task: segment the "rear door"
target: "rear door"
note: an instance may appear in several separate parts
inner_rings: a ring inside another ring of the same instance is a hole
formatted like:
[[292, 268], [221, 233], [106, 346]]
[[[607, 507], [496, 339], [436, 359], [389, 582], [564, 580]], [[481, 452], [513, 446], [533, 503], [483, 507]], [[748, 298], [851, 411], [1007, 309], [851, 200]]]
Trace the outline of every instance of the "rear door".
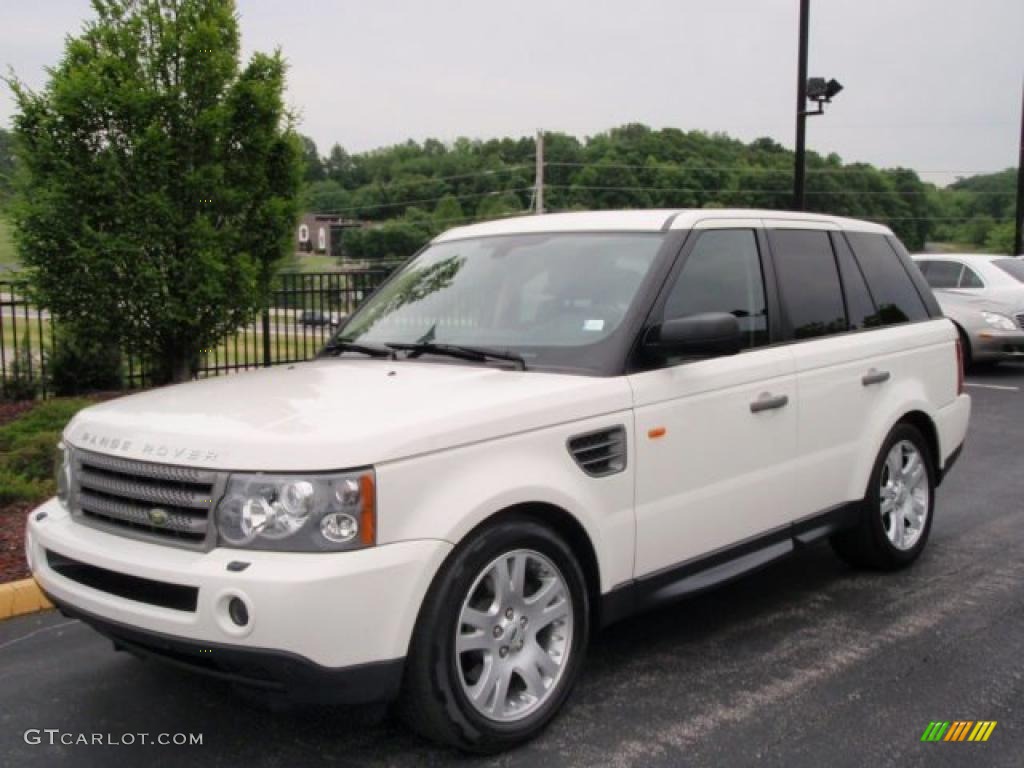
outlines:
[[745, 350], [735, 355], [698, 360], [674, 359], [646, 363], [629, 377], [635, 400], [637, 552], [635, 572], [639, 576], [694, 559], [781, 526], [789, 519], [796, 494], [793, 472], [797, 435], [796, 392], [792, 355], [788, 348], [773, 343], [778, 334], [777, 304], [759, 220], [726, 222], [724, 227], [694, 231], [653, 309], [650, 326], [678, 317], [713, 311], [731, 312], [740, 320]]
[[854, 471], [877, 446], [870, 445], [880, 409], [885, 409], [888, 390], [904, 376], [915, 375], [904, 351], [912, 335], [895, 327], [930, 317], [907, 272], [882, 235], [869, 235], [878, 241], [868, 243], [878, 252], [869, 260], [871, 269], [885, 268], [886, 275], [873, 274], [874, 280], [883, 283], [874, 294], [861, 262], [856, 259], [845, 233], [833, 228], [793, 230], [782, 224], [768, 230], [786, 324], [792, 344], [799, 394], [798, 460], [801, 490], [793, 514], [798, 519], [824, 513], [840, 504], [860, 498], [865, 491]]

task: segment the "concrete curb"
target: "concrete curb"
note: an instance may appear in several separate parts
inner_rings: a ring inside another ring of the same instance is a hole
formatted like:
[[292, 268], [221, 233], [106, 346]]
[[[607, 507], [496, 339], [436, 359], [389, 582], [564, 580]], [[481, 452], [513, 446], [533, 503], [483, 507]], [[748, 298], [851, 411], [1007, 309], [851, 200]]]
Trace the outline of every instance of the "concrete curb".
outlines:
[[0, 620], [51, 609], [55, 606], [45, 597], [34, 579], [30, 578], [7, 583], [0, 584]]

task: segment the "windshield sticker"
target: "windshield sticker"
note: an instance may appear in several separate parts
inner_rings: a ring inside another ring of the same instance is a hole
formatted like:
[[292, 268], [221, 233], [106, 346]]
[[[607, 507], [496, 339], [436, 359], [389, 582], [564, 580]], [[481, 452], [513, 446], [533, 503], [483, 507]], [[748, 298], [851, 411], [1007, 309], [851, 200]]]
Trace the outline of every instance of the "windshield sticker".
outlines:
[[584, 322], [583, 329], [585, 331], [598, 332], [603, 331], [605, 322], [603, 319], [588, 319]]

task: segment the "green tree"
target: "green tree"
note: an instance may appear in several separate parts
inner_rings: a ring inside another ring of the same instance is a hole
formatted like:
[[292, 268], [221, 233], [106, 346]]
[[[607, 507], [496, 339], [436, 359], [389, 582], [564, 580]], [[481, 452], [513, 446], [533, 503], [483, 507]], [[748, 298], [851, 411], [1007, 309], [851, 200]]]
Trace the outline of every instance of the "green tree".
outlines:
[[338, 213], [344, 215], [351, 204], [351, 193], [346, 190], [336, 181], [329, 179], [322, 181], [314, 182], [306, 187], [303, 201], [306, 209], [314, 212], [325, 213]]
[[438, 202], [434, 211], [434, 219], [442, 230], [448, 228], [461, 224], [464, 217], [464, 213], [461, 205], [456, 197], [449, 193], [442, 197]]
[[995, 226], [989, 231], [984, 244], [986, 250], [995, 253], [1009, 255], [1013, 253], [1015, 229], [1013, 221], [1008, 221]]
[[13, 135], [7, 130], [0, 128], [0, 208], [1, 210], [9, 198], [12, 191], [14, 179], [14, 166], [15, 160]]
[[300, 135], [299, 138], [301, 142], [304, 167], [304, 180], [308, 183], [312, 183], [322, 181], [327, 178], [326, 168], [323, 160], [320, 155], [316, 144], [314, 140], [308, 136]]
[[240, 65], [238, 17], [232, 0], [93, 0], [94, 17], [67, 45], [45, 88], [36, 93], [15, 79], [10, 80], [17, 108], [14, 121], [22, 187], [14, 206], [15, 235], [23, 260], [31, 269], [38, 298], [65, 324], [146, 357], [156, 381], [181, 381], [191, 376], [201, 351], [252, 318], [267, 299], [276, 264], [290, 246], [301, 179], [301, 146], [284, 105], [285, 65], [280, 54], [255, 54], [244, 68]]

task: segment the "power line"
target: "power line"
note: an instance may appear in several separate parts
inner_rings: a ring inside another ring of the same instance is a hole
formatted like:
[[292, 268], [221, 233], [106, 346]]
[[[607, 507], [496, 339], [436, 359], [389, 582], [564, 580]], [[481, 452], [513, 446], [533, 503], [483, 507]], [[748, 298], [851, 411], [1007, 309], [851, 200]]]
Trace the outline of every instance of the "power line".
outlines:
[[439, 197], [384, 203], [376, 203], [357, 206], [316, 211], [317, 214], [333, 215], [361, 211], [369, 211], [384, 208], [391, 208], [438, 202], [444, 199], [460, 200], [493, 196], [498, 196], [504, 194], [532, 191], [532, 187], [522, 187], [461, 195], [451, 195], [447, 194]]
[[[753, 173], [777, 173], [787, 175], [791, 172], [791, 167], [741, 166], [691, 166], [675, 163], [658, 163], [654, 165], [619, 163], [548, 161], [544, 164], [549, 167], [569, 167], [607, 169], [677, 170], [700, 172], [710, 172], [739, 171]], [[903, 168], [870, 169], [851, 167], [841, 168], [808, 168], [807, 174], [861, 175], [890, 174], [900, 171], [910, 171], [919, 175], [971, 175], [999, 173], [985, 170], [922, 170]]]
[[[684, 192], [688, 191], [705, 192], [713, 195], [734, 194], [773, 194], [788, 195], [793, 191], [789, 189], [722, 188], [718, 190], [705, 187], [669, 187], [647, 186], [611, 186], [570, 184], [566, 185], [547, 184], [547, 189], [559, 189], [593, 191], [626, 191], [649, 192]], [[898, 197], [913, 195], [926, 195], [927, 191], [901, 191], [895, 190], [877, 191], [836, 190], [832, 191], [823, 190], [807, 191], [807, 195], [891, 196]], [[973, 195], [1013, 196], [1014, 192], [978, 192]]]
[[515, 165], [506, 167], [499, 169], [493, 169], [485, 170], [469, 173], [438, 177], [432, 176], [425, 176], [421, 178], [412, 178], [405, 180], [392, 180], [385, 182], [378, 182], [372, 181], [368, 184], [375, 184], [379, 187], [384, 187], [401, 186], [411, 184], [424, 183], [438, 181], [448, 181], [497, 175], [522, 170], [528, 170], [530, 166], [526, 165]]

